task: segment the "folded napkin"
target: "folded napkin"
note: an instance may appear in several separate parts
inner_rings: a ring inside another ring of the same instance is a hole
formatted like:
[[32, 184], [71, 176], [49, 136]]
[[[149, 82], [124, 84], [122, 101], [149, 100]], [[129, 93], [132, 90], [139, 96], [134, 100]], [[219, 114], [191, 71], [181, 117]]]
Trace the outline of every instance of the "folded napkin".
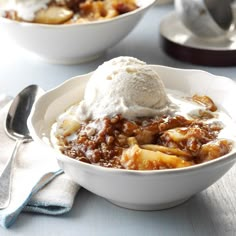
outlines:
[[[6, 228], [10, 227], [15, 221], [19, 214], [23, 211], [27, 211], [53, 215], [61, 214], [69, 211], [72, 207], [75, 196], [80, 187], [65, 175], [59, 167], [55, 158], [50, 155], [50, 151], [43, 146], [32, 141], [21, 146], [17, 154], [14, 164], [11, 201], [8, 207], [0, 210], [0, 225]], [[11, 139], [5, 134], [4, 127], [4, 123], [7, 112], [9, 108], [10, 102], [2, 108], [2, 107], [10, 98], [0, 94], [0, 176], [7, 161], [11, 155], [14, 147], [15, 141]], [[45, 181], [45, 177], [49, 176], [50, 178]]]

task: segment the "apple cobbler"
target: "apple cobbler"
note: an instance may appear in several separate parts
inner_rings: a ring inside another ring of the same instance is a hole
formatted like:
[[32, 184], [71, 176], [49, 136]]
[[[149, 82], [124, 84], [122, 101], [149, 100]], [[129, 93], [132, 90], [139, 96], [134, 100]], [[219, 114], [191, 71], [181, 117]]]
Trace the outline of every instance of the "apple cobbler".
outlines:
[[[68, 118], [64, 119], [57, 124], [56, 132], [57, 144], [63, 154], [80, 161], [105, 167], [135, 170], [154, 170], [186, 167], [213, 160], [230, 152], [233, 145], [231, 141], [220, 137], [219, 134], [223, 128], [223, 124], [218, 119], [217, 107], [209, 97], [195, 95], [189, 99], [193, 102], [199, 104], [203, 107], [193, 114], [190, 114], [187, 118], [183, 115], [176, 114], [172, 115], [164, 115], [160, 117], [140, 118], [133, 120], [127, 119], [118, 114], [112, 117], [106, 117], [98, 119], [80, 122], [76, 120]], [[72, 107], [71, 113], [74, 112]]]
[[53, 1], [48, 0], [46, 6], [35, 12], [33, 19], [29, 20], [25, 19], [15, 9], [6, 11], [5, 16], [7, 18], [19, 21], [27, 21], [36, 23], [47, 24], [68, 24], [88, 22], [101, 20], [113, 18], [122, 14], [127, 13], [134, 10], [138, 8], [135, 0], [51, 0]]

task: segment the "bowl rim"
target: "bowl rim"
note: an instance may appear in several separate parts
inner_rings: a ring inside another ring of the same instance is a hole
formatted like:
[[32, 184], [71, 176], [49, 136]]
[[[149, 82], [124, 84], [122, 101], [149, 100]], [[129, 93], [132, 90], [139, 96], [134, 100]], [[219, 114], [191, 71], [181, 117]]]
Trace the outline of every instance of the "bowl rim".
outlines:
[[[79, 161], [69, 157], [63, 154], [58, 150], [52, 147], [51, 143], [49, 144], [45, 143], [37, 134], [33, 126], [32, 120], [38, 107], [46, 97], [49, 96], [59, 89], [62, 89], [66, 84], [70, 83], [75, 80], [80, 80], [81, 78], [85, 78], [92, 75], [94, 71], [88, 73], [72, 77], [51, 89], [46, 92], [36, 101], [30, 114], [28, 120], [28, 125], [31, 134], [33, 138], [43, 144], [51, 150], [53, 150], [56, 156], [56, 159], [60, 162], [66, 162], [72, 163], [76, 165], [81, 165], [86, 168], [93, 170], [102, 172], [106, 172], [114, 174], [119, 174], [121, 173], [131, 175], [155, 175], [158, 173], [161, 175], [175, 175], [179, 173], [186, 174], [200, 171], [207, 168], [214, 166], [216, 168], [222, 166], [224, 162], [226, 164], [230, 162], [236, 162], [236, 144], [234, 144], [234, 150], [227, 154], [212, 160], [202, 163], [187, 167], [179, 168], [168, 169], [154, 170], [138, 170], [120, 169], [103, 167], [98, 165], [91, 164]], [[147, 65], [156, 68], [162, 68], [166, 70], [180, 71], [184, 73], [203, 73], [210, 76], [209, 79], [215, 79], [213, 78], [223, 79], [231, 83], [236, 87], [236, 83], [232, 80], [230, 78], [213, 74], [203, 70], [195, 69], [183, 69], [160, 65]]]
[[155, 4], [158, 0], [150, 0], [150, 3], [149, 3], [134, 10], [117, 16], [109, 19], [99, 20], [88, 22], [77, 23], [71, 24], [45, 24], [39, 23], [25, 22], [21, 22], [9, 19], [4, 17], [0, 15], [0, 21], [2, 21], [8, 23], [14, 24], [26, 27], [35, 26], [45, 28], [62, 28], [83, 27], [87, 27], [95, 25], [101, 25], [106, 24], [112, 22], [121, 20], [137, 13], [140, 13], [146, 10]]

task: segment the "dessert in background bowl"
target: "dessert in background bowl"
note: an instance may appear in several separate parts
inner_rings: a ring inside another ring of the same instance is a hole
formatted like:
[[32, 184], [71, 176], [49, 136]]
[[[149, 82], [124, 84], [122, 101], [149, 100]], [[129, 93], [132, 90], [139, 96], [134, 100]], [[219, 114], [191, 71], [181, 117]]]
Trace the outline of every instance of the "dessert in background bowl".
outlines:
[[[65, 64], [72, 64], [85, 62], [96, 58], [113, 46], [129, 34], [149, 8], [154, 5], [155, 0], [135, 0], [91, 1], [93, 0], [81, 1], [76, 0], [72, 1], [46, 0], [36, 1], [33, 0], [29, 1], [6, 1], [0, 2], [0, 9], [2, 13], [0, 19], [0, 27], [20, 46], [50, 62]], [[83, 9], [83, 11], [78, 13], [79, 9]], [[71, 4], [76, 2], [79, 4]]]
[[133, 11], [140, 7], [136, 4], [136, 0], [98, 0], [100, 1], [92, 0], [36, 0], [21, 1], [17, 0], [15, 1], [6, 1], [2, 5], [3, 17], [14, 20], [22, 22], [29, 22], [43, 24], [70, 24], [81, 23], [104, 20], [116, 17], [123, 14]]
[[63, 170], [75, 181], [90, 191], [103, 197], [118, 205], [133, 209], [146, 210], [163, 209], [177, 205], [185, 201], [198, 192], [210, 186], [229, 170], [235, 161], [235, 136], [234, 132], [236, 115], [231, 105], [235, 98], [234, 91], [236, 87], [235, 83], [229, 79], [213, 75], [203, 71], [178, 69], [154, 65], [148, 65], [138, 59], [127, 57], [120, 57], [104, 63], [93, 73], [73, 78], [42, 96], [37, 102], [28, 122], [32, 135], [36, 141], [42, 142], [55, 151], [55, 156]]

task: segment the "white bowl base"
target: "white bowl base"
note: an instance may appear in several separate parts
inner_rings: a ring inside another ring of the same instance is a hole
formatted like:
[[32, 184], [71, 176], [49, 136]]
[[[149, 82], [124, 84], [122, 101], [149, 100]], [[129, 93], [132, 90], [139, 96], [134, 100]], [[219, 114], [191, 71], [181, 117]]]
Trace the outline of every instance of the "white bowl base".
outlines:
[[107, 199], [109, 201], [115, 205], [119, 206], [120, 207], [129, 209], [134, 210], [145, 211], [162, 210], [170, 208], [175, 207], [182, 204], [188, 200], [189, 200], [189, 198], [185, 198], [180, 200], [172, 202], [159, 204], [137, 204], [127, 203], [116, 201], [111, 200]]

